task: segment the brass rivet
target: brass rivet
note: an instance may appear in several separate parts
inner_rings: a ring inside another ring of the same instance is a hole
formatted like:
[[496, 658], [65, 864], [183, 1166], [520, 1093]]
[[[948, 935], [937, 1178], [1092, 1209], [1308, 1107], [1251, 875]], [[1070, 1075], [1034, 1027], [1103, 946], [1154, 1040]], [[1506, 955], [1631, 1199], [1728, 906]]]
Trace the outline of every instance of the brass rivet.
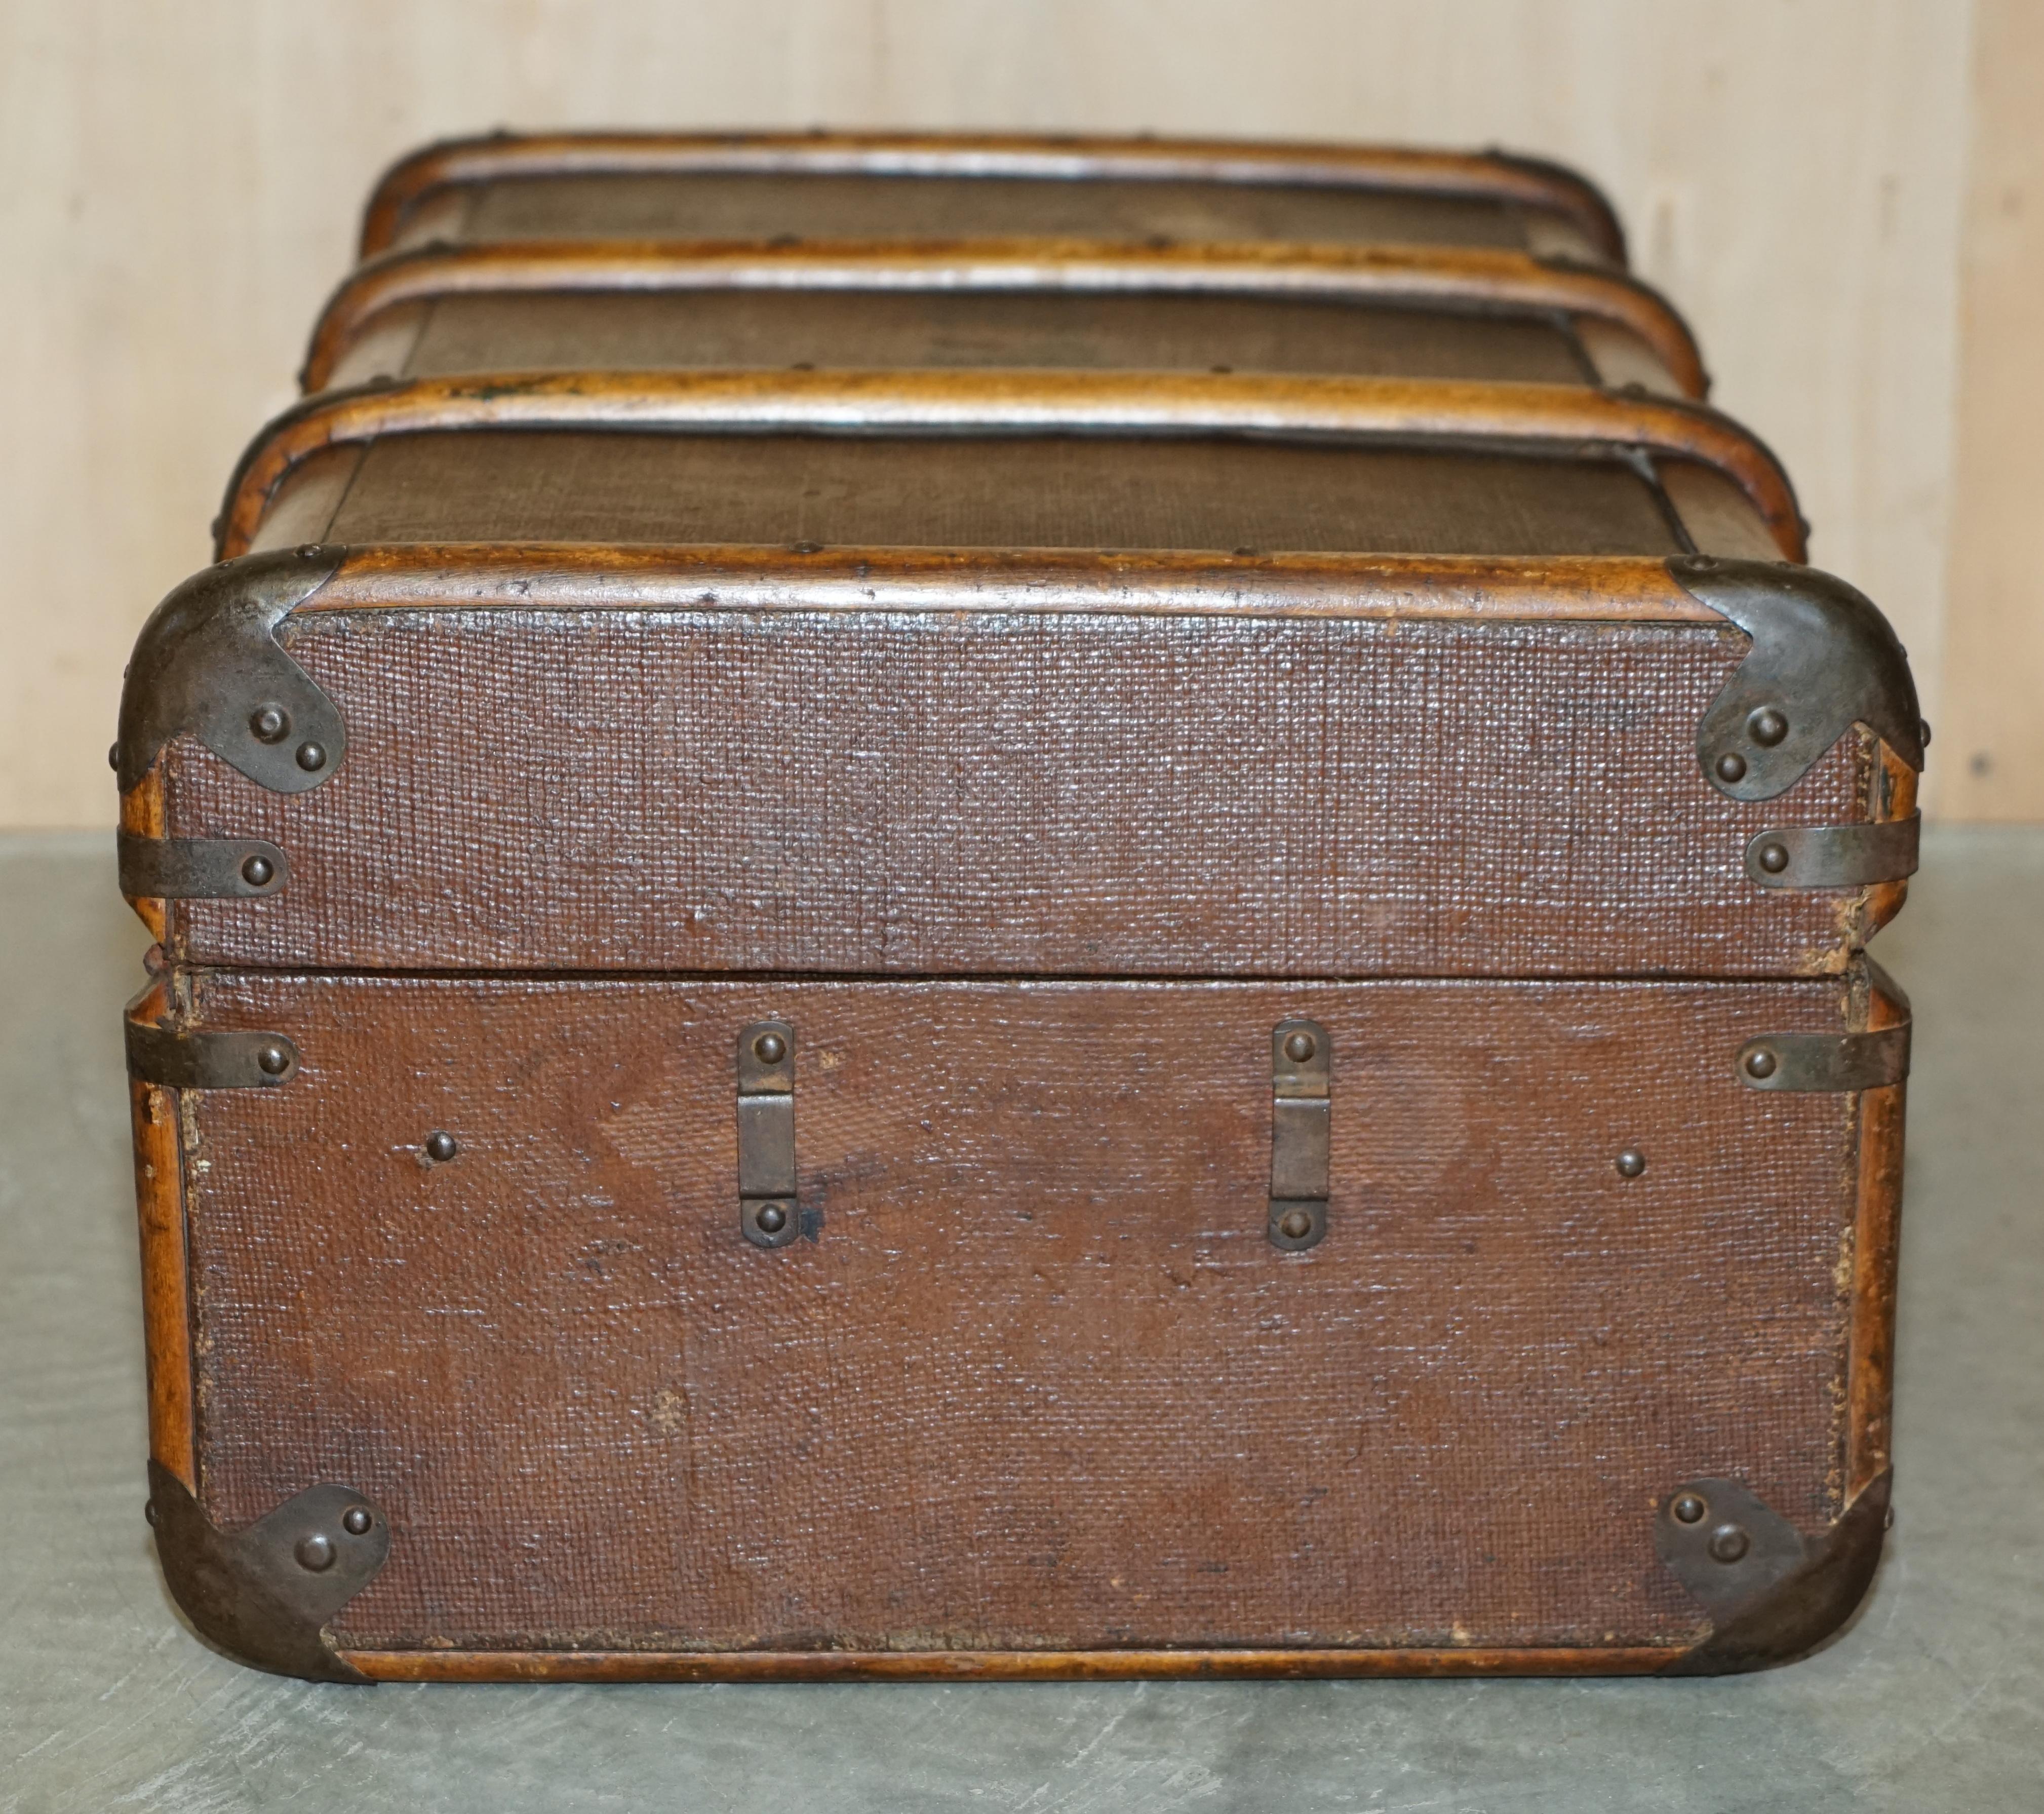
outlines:
[[359, 1536], [367, 1533], [374, 1523], [371, 1515], [366, 1508], [359, 1505], [348, 1508], [342, 1516], [343, 1528], [350, 1534]]
[[251, 887], [259, 888], [266, 887], [274, 878], [275, 871], [272, 864], [265, 857], [257, 855], [246, 859], [240, 869], [242, 878]]
[[1707, 1514], [1708, 1508], [1704, 1498], [1693, 1493], [1684, 1493], [1676, 1497], [1670, 1507], [1671, 1514], [1678, 1522], [1692, 1525], [1700, 1523]]
[[318, 1573], [330, 1568], [335, 1562], [336, 1552], [332, 1539], [322, 1533], [315, 1532], [301, 1539], [294, 1552], [300, 1566], [309, 1572]]
[[1780, 874], [1789, 866], [1790, 855], [1786, 845], [1777, 840], [1770, 840], [1760, 847], [1758, 854], [1758, 861], [1761, 868], [1769, 874]]
[[1772, 1051], [1764, 1047], [1758, 1048], [1749, 1053], [1744, 1062], [1744, 1068], [1749, 1075], [1756, 1078], [1765, 1078], [1773, 1074], [1777, 1068], [1777, 1059]]
[[1726, 782], [1735, 782], [1743, 778], [1748, 767], [1743, 758], [1735, 753], [1727, 753], [1719, 758], [1715, 766], [1717, 775]]
[[309, 741], [300, 745], [295, 755], [298, 767], [308, 772], [316, 772], [325, 766], [328, 756], [322, 746], [317, 742]]
[[1784, 714], [1772, 707], [1759, 709], [1750, 715], [1748, 722], [1749, 733], [1755, 742], [1765, 747], [1771, 748], [1781, 743], [1788, 733], [1789, 724]]
[[249, 722], [252, 732], [261, 742], [272, 745], [281, 741], [290, 731], [290, 718], [282, 709], [275, 705], [266, 705], [258, 708], [252, 715]]
[[1628, 1179], [1635, 1178], [1642, 1174], [1647, 1163], [1643, 1155], [1637, 1150], [1627, 1149], [1617, 1156], [1616, 1168], [1620, 1176]]
[[1310, 1035], [1302, 1031], [1297, 1031], [1289, 1035], [1284, 1042], [1283, 1051], [1287, 1059], [1295, 1063], [1304, 1063], [1312, 1059], [1316, 1051], [1316, 1043]]
[[1280, 1232], [1290, 1239], [1301, 1239], [1312, 1232], [1312, 1222], [1310, 1214], [1304, 1209], [1294, 1209], [1287, 1212], [1281, 1219], [1278, 1224]]
[[288, 1051], [281, 1044], [272, 1042], [259, 1046], [256, 1055], [257, 1066], [265, 1074], [272, 1076], [282, 1075], [289, 1067], [291, 1060]]
[[755, 1055], [762, 1063], [778, 1064], [786, 1055], [786, 1043], [780, 1036], [771, 1032], [759, 1036], [754, 1043]]
[[423, 1143], [424, 1150], [428, 1158], [436, 1163], [445, 1163], [456, 1157], [458, 1145], [453, 1136], [444, 1131], [436, 1131], [429, 1134]]
[[762, 1232], [770, 1236], [779, 1233], [788, 1224], [786, 1210], [778, 1204], [768, 1204], [757, 1213], [756, 1223]]
[[1739, 1524], [1727, 1523], [1719, 1527], [1712, 1533], [1708, 1543], [1708, 1553], [1720, 1563], [1730, 1564], [1739, 1561], [1749, 1551], [1751, 1543], [1748, 1533]]

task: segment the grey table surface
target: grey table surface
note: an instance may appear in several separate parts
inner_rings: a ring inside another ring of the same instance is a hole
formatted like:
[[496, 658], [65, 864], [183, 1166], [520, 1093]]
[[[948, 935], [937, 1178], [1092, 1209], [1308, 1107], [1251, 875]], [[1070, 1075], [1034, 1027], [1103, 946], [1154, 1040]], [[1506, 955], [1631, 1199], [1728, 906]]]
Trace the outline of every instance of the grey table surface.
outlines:
[[1917, 1014], [1900, 1315], [1896, 1521], [1876, 1585], [1855, 1624], [1816, 1657], [1772, 1673], [1718, 1680], [914, 1685], [316, 1686], [260, 1677], [213, 1654], [182, 1628], [161, 1588], [142, 1517], [145, 1440], [137, 1268], [117, 1007], [138, 982], [144, 936], [115, 893], [110, 837], [14, 834], [0, 844], [0, 1808], [57, 1810], [740, 1809], [1369, 1809], [1497, 1814], [1534, 1810], [2044, 1809], [2044, 832], [1954, 829], [1932, 836], [1910, 909], [1876, 949], [1912, 993]]

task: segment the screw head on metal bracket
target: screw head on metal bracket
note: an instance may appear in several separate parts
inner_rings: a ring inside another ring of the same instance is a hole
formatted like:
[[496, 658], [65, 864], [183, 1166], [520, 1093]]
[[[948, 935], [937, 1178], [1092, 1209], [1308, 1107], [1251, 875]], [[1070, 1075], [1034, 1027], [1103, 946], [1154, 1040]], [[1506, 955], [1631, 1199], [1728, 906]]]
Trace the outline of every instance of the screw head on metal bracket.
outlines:
[[1778, 840], [1771, 840], [1758, 846], [1755, 859], [1761, 868], [1771, 874], [1780, 874], [1788, 868], [1791, 859], [1788, 847]]
[[1788, 734], [1789, 726], [1787, 718], [1781, 712], [1773, 707], [1763, 707], [1752, 713], [1747, 721], [1748, 733], [1755, 743], [1769, 748], [1779, 745]]
[[1702, 1521], [1708, 1513], [1708, 1505], [1702, 1497], [1693, 1493], [1685, 1493], [1676, 1496], [1670, 1506], [1671, 1515], [1684, 1525], [1694, 1525]]
[[300, 745], [295, 753], [295, 760], [298, 767], [308, 773], [316, 773], [325, 767], [328, 759], [325, 748], [317, 742], [308, 740]]
[[344, 1528], [351, 1535], [359, 1536], [367, 1534], [373, 1525], [373, 1516], [367, 1507], [358, 1505], [349, 1508], [343, 1515], [342, 1522]]
[[1763, 1046], [1756, 1047], [1747, 1054], [1743, 1062], [1743, 1067], [1748, 1074], [1757, 1078], [1765, 1078], [1773, 1075], [1777, 1068], [1777, 1061], [1774, 1054], [1769, 1048]]
[[1317, 1050], [1316, 1042], [1311, 1034], [1302, 1030], [1292, 1032], [1284, 1042], [1285, 1055], [1294, 1063], [1303, 1064], [1311, 1060]]
[[336, 1551], [332, 1539], [321, 1532], [314, 1532], [302, 1538], [295, 1547], [294, 1555], [300, 1566], [309, 1572], [320, 1573], [332, 1568], [336, 1558]]
[[264, 704], [250, 715], [250, 730], [259, 742], [271, 745], [281, 742], [290, 733], [291, 721], [289, 714], [280, 707], [273, 704]]
[[1324, 1239], [1327, 1231], [1327, 1205], [1324, 1202], [1299, 1200], [1274, 1200], [1270, 1202], [1267, 1226], [1267, 1236], [1273, 1245], [1287, 1252], [1302, 1251], [1314, 1247]]
[[275, 868], [269, 860], [259, 855], [247, 859], [240, 867], [240, 875], [251, 887], [259, 889], [267, 887], [275, 878]]
[[1723, 780], [1729, 783], [1737, 782], [1744, 778], [1747, 771], [1747, 765], [1744, 759], [1735, 752], [1727, 752], [1718, 758], [1715, 766], [1716, 773]]
[[778, 1064], [786, 1055], [786, 1042], [778, 1034], [770, 1032], [762, 1034], [755, 1040], [753, 1048], [755, 1055], [763, 1064]]
[[255, 1055], [258, 1069], [268, 1076], [280, 1077], [291, 1067], [292, 1055], [289, 1049], [280, 1043], [269, 1042], [259, 1047]]
[[1708, 1544], [1708, 1553], [1714, 1560], [1723, 1564], [1736, 1563], [1747, 1554], [1751, 1546], [1751, 1538], [1743, 1527], [1735, 1523], [1727, 1522], [1716, 1528], [1711, 1534]]

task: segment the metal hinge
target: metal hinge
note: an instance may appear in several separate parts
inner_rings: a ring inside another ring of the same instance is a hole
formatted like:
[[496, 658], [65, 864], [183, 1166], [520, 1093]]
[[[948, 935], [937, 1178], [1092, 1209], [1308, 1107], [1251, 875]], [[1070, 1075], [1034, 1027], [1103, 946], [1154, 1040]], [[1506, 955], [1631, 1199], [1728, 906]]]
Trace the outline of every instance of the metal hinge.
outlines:
[[255, 898], [279, 894], [288, 879], [290, 864], [284, 851], [275, 844], [261, 840], [155, 839], [120, 832], [117, 847], [121, 892], [130, 898]]
[[1727, 797], [1748, 802], [1774, 797], [1796, 784], [1854, 722], [1865, 724], [1913, 770], [1923, 767], [1923, 732], [1914, 683], [1902, 646], [1877, 606], [1845, 582], [1808, 567], [1697, 555], [1675, 557], [1668, 563], [1671, 574], [1689, 594], [1748, 633], [1751, 648], [1704, 713], [1696, 739], [1699, 762], [1709, 785]]
[[797, 1181], [794, 1132], [794, 1033], [791, 1026], [778, 1020], [755, 1024], [738, 1035], [736, 1108], [740, 1228], [747, 1239], [762, 1247], [785, 1247], [801, 1232], [797, 1202]]
[[1291, 1019], [1280, 1023], [1272, 1034], [1272, 1146], [1267, 1233], [1271, 1243], [1287, 1251], [1303, 1251], [1318, 1243], [1326, 1234], [1329, 1177], [1331, 1116], [1331, 1042], [1324, 1028], [1310, 1020]]
[[278, 1086], [290, 1081], [300, 1066], [298, 1049], [290, 1039], [275, 1032], [182, 1029], [129, 1020], [125, 1022], [128, 1070], [136, 1080], [173, 1089], [198, 1090]]
[[1735, 1068], [1741, 1080], [1750, 1088], [1765, 1091], [1852, 1093], [1898, 1084], [1908, 1076], [1910, 1065], [1911, 1024], [1907, 1022], [1874, 1031], [1838, 1034], [1777, 1034], [1764, 1036], [1748, 1043], [1739, 1053]]
[[1744, 863], [1750, 879], [1769, 890], [1807, 890], [1847, 889], [1903, 879], [1914, 874], [1919, 866], [1920, 817], [1913, 814], [1908, 819], [1841, 825], [1785, 827], [1758, 832], [1746, 845]]

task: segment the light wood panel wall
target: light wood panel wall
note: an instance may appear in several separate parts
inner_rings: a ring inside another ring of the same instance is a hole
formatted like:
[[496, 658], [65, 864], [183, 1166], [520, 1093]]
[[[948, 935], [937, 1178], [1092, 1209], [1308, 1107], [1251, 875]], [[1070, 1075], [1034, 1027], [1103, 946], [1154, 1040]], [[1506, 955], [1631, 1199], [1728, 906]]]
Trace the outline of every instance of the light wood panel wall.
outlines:
[[2036, 0], [1978, 0], [1976, 23], [1973, 149], [1965, 217], [1958, 426], [1946, 627], [1946, 679], [1937, 751], [1946, 813], [1956, 817], [2044, 821], [2044, 563], [2037, 530], [2044, 522], [2044, 6]]
[[[157, 597], [206, 556], [204, 529], [233, 455], [266, 413], [286, 402], [305, 327], [349, 258], [359, 202], [384, 163], [422, 138], [509, 124], [1009, 125], [1500, 143], [1574, 161], [1608, 185], [1633, 229], [1641, 269], [1673, 292], [1704, 335], [1724, 405], [1754, 423], [1789, 461], [1815, 527], [1815, 557], [1873, 592], [1903, 629], [1942, 729], [1977, 712], [1941, 697], [1970, 7], [1966, 0], [332, 0], [0, 1], [0, 307], [10, 432], [1, 438], [0, 826], [110, 824], [113, 796], [103, 759], [128, 644]], [[1969, 687], [1997, 683], [1992, 662], [1965, 669]]]

